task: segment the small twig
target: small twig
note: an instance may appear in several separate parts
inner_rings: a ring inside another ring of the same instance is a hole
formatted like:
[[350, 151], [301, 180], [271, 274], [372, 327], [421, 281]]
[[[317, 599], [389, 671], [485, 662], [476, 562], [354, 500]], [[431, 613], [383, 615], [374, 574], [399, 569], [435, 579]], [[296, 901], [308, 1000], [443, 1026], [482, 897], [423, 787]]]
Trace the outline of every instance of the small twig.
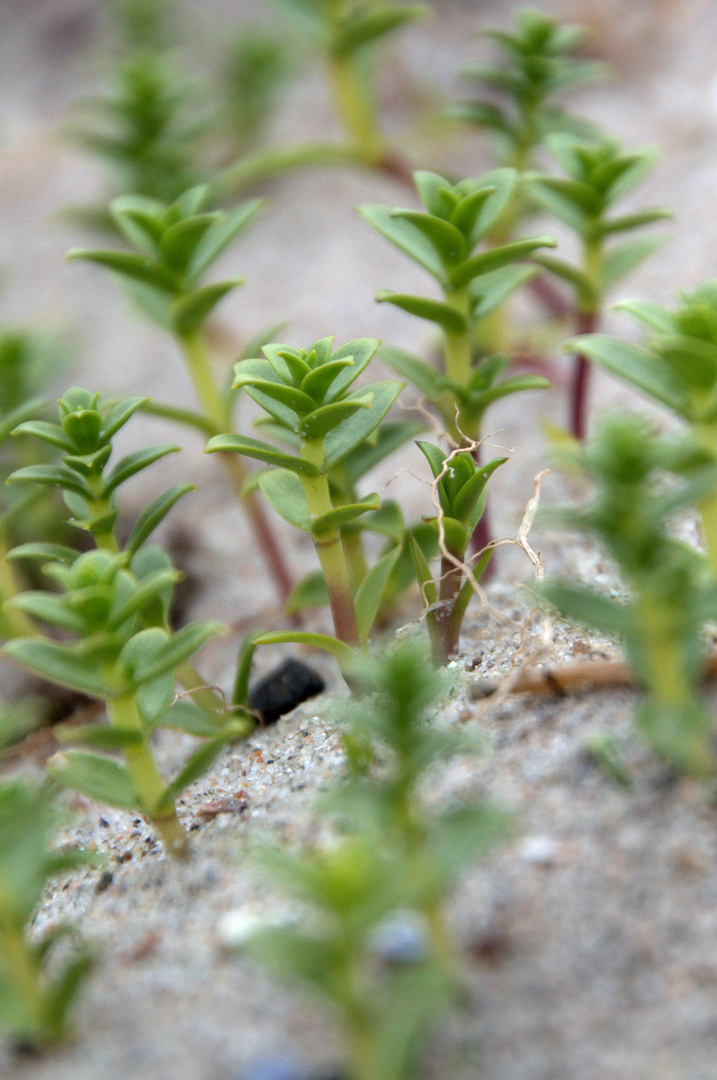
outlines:
[[[508, 693], [548, 694], [559, 696], [587, 691], [624, 687], [629, 688], [638, 688], [639, 684], [626, 662], [615, 660], [584, 661], [536, 670], [524, 671], [508, 689]], [[476, 700], [491, 696], [499, 689], [497, 683], [477, 682], [470, 687], [471, 697]], [[708, 658], [702, 681], [709, 682], [717, 679], [717, 652]]]

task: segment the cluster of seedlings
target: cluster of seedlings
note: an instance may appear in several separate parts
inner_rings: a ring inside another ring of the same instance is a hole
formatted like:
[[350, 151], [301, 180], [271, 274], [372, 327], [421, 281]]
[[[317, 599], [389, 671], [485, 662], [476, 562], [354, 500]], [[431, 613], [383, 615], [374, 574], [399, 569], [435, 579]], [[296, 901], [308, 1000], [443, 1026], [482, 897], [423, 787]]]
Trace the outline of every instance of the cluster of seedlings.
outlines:
[[[259, 928], [245, 947], [319, 989], [343, 1021], [349, 1080], [404, 1080], [413, 1075], [426, 1025], [460, 994], [460, 968], [442, 917], [445, 900], [464, 864], [506, 829], [504, 817], [486, 805], [452, 805], [428, 812], [420, 783], [437, 759], [466, 750], [466, 737], [433, 729], [428, 719], [446, 691], [445, 666], [458, 651], [463, 618], [492, 556], [485, 493], [506, 457], [480, 458], [485, 414], [501, 397], [549, 388], [552, 359], [533, 353], [538, 336], [512, 315], [515, 295], [527, 289], [574, 359], [567, 430], [555, 439], [557, 457], [594, 481], [593, 498], [555, 513], [562, 525], [597, 536], [621, 573], [626, 593], [618, 602], [578, 583], [541, 582], [538, 597], [566, 619], [619, 637], [642, 693], [636, 722], [655, 751], [676, 768], [704, 778], [716, 775], [712, 720], [699, 688], [708, 658], [706, 630], [717, 614], [717, 283], [709, 282], [668, 309], [646, 300], [618, 305], [647, 329], [641, 345], [597, 333], [611, 291], [661, 243], [651, 227], [670, 214], [662, 208], [621, 209], [655, 159], [652, 149], [627, 149], [563, 107], [567, 92], [604, 73], [580, 54], [584, 33], [529, 8], [518, 12], [513, 30], [487, 30], [495, 55], [462, 74], [476, 96], [453, 107], [444, 122], [491, 133], [496, 167], [476, 179], [411, 169], [384, 135], [375, 102], [375, 69], [387, 37], [428, 12], [425, 6], [376, 0], [289, 0], [331, 85], [342, 139], [278, 148], [262, 146], [262, 125], [288, 74], [288, 59], [276, 41], [245, 33], [224, 67], [223, 95], [211, 115], [198, 113], [172, 58], [168, 4], [117, 3], [125, 49], [107, 93], [85, 104], [72, 136], [113, 165], [110, 207], [74, 209], [71, 216], [104, 233], [104, 245], [69, 253], [111, 271], [141, 311], [173, 336], [196, 393], [195, 405], [182, 409], [140, 397], [117, 400], [75, 386], [62, 396], [54, 416], [42, 397], [42, 347], [32, 335], [7, 332], [0, 341], [0, 453], [7, 486], [0, 505], [2, 654], [43, 679], [103, 703], [100, 723], [54, 725], [63, 750], [50, 759], [40, 788], [18, 774], [0, 783], [0, 1024], [17, 1043], [46, 1046], [65, 1036], [66, 1016], [91, 959], [78, 943], [61, 964], [49, 962], [57, 934], [38, 942], [27, 928], [48, 878], [87, 856], [48, 849], [55, 792], [61, 785], [145, 817], [175, 859], [190, 853], [175, 801], [223, 749], [248, 737], [258, 718], [248, 685], [255, 649], [290, 641], [331, 653], [356, 700], [342, 721], [346, 774], [322, 808], [335, 825], [330, 848], [260, 854], [273, 877], [313, 911], [304, 924]], [[262, 333], [246, 346], [227, 379], [216, 377], [214, 310], [241, 279], [213, 280], [211, 267], [265, 206], [262, 197], [236, 203], [243, 189], [287, 169], [330, 164], [377, 170], [390, 177], [413, 208], [361, 205], [364, 221], [434, 280], [424, 296], [380, 288], [375, 297], [433, 325], [436, 337], [424, 357], [366, 337], [339, 344], [328, 336], [299, 348]], [[241, 644], [231, 692], [208, 688], [195, 654], [223, 628], [211, 620], [172, 626], [172, 596], [179, 574], [152, 534], [192, 485], [180, 483], [157, 495], [128, 527], [117, 495], [127, 480], [180, 446], [150, 446], [114, 460], [113, 437], [141, 410], [202, 433], [242, 507], [257, 558], [263, 558], [286, 616], [284, 629], [254, 629]], [[614, 415], [584, 441], [589, 364], [608, 370], [671, 411], [682, 423], [676, 435], [635, 414]], [[420, 521], [406, 522], [400, 504], [363, 489], [371, 470], [413, 439], [428, 462], [434, 497]], [[275, 513], [311, 537], [319, 568], [295, 583], [272, 524]], [[195, 736], [196, 749], [172, 779], [162, 776], [153, 757], [153, 732], [163, 726]], [[0, 739], [9, 746], [43, 716], [43, 699], [2, 705]], [[405, 643], [389, 632], [398, 599], [412, 587], [422, 603], [421, 628]], [[390, 413], [409, 383], [444, 433], [438, 446], [425, 422]], [[532, 220], [549, 215], [576, 234], [577, 261], [563, 259], [550, 232], [533, 234]], [[705, 551], [676, 540], [673, 521], [688, 512], [702, 525]], [[333, 632], [303, 630], [306, 609], [328, 607]], [[249, 435], [237, 406], [245, 393], [263, 414]], [[373, 382], [366, 372], [377, 354], [399, 378]]]

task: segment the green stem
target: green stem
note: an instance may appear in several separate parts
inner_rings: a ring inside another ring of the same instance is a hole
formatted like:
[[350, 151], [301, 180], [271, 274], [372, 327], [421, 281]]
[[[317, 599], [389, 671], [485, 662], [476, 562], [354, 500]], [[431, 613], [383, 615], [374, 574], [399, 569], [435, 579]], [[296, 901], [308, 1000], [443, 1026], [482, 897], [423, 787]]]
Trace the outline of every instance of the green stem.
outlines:
[[333, 53], [329, 58], [331, 82], [336, 110], [343, 126], [356, 146], [361, 158], [368, 164], [374, 165], [380, 162], [384, 154], [384, 147], [377, 125], [375, 109], [364, 79], [353, 56], [341, 53]]
[[[699, 502], [698, 507], [702, 520], [704, 541], [706, 546], [709, 564], [713, 575], [717, 578], [717, 493], [707, 493]], [[709, 454], [711, 459], [717, 463], [717, 423], [694, 425], [694, 431], [700, 444]]]
[[[470, 328], [470, 302], [468, 285], [444, 293], [445, 302], [467, 320], [469, 328], [465, 333], [456, 334], [445, 331], [444, 340], [445, 374], [450, 381], [461, 387], [468, 387], [472, 372], [472, 344]], [[459, 443], [462, 438], [458, 429], [470, 438], [474, 437], [473, 431], [468, 429], [473, 426], [471, 417], [465, 415], [460, 408], [456, 419], [453, 402], [444, 417], [450, 436]]]
[[[350, 575], [338, 526], [320, 540], [313, 541], [326, 583], [336, 636], [351, 647], [359, 647], [360, 643]], [[331, 500], [327, 476], [323, 473], [316, 477], [301, 476], [312, 521], [334, 509]], [[321, 468], [323, 464], [323, 445], [321, 441], [313, 441], [302, 444], [302, 457]]]
[[145, 816], [161, 835], [167, 852], [174, 857], [183, 858], [188, 855], [187, 838], [176, 816], [174, 805], [167, 811], [156, 812], [164, 797], [165, 783], [158, 770], [144, 738], [144, 726], [137, 707], [135, 695], [129, 694], [106, 703], [111, 723], [118, 729], [142, 734], [143, 741], [127, 746], [124, 751], [125, 762]]
[[258, 153], [244, 158], [224, 170], [219, 176], [216, 187], [219, 195], [223, 197], [233, 195], [254, 184], [278, 174], [297, 169], [320, 167], [327, 165], [339, 165], [358, 166], [367, 164], [363, 153], [354, 146], [328, 143], [308, 143], [291, 147]]
[[14, 920], [4, 917], [0, 922], [0, 940], [3, 958], [3, 975], [13, 987], [17, 996], [32, 1017], [32, 1032], [23, 1033], [45, 1041], [52, 1041], [58, 1033], [48, 1031], [45, 1013], [46, 1002], [40, 983], [40, 964], [37, 956], [28, 946], [21, 926], [16, 925]]

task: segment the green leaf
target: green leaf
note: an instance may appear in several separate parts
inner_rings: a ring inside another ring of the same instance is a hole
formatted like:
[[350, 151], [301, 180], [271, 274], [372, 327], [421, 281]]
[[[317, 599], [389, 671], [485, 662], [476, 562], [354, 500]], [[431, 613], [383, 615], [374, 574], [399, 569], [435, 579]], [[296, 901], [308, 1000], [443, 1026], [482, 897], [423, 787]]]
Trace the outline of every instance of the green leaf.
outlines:
[[425, 604], [432, 605], [437, 603], [438, 597], [436, 587], [431, 574], [429, 566], [422, 549], [413, 535], [409, 534], [409, 546], [417, 579]]
[[190, 335], [196, 333], [217, 305], [229, 292], [243, 284], [243, 278], [237, 277], [225, 281], [203, 286], [193, 291], [187, 296], [181, 298], [173, 303], [171, 311], [173, 328], [179, 336]]
[[66, 452], [71, 453], [75, 452], [75, 445], [67, 436], [60, 425], [40, 421], [30, 420], [12, 426], [8, 432], [15, 435], [26, 434], [37, 438], [51, 445], [58, 447]]
[[370, 410], [373, 403], [373, 395], [371, 387], [348, 398], [322, 406], [306, 416], [301, 421], [298, 428], [299, 435], [306, 442], [321, 440], [330, 432], [336, 429], [346, 419], [351, 417], [359, 410]]
[[350, 663], [355, 657], [354, 650], [344, 642], [336, 638], [321, 634], [301, 631], [281, 631], [262, 634], [254, 639], [255, 645], [264, 645], [290, 643], [305, 645], [329, 652], [337, 661], [340, 665]]
[[180, 221], [166, 229], [162, 234], [159, 245], [162, 261], [174, 271], [181, 275], [185, 273], [196, 248], [199, 242], [211, 225], [215, 223], [219, 215], [215, 213], [202, 213]]
[[166, 455], [180, 451], [181, 447], [174, 445], [161, 445], [142, 449], [127, 455], [119, 461], [105, 481], [103, 486], [102, 497], [106, 497], [120, 485], [132, 476], [146, 468]]
[[359, 636], [362, 642], [366, 643], [377, 614], [385, 587], [400, 555], [400, 548], [396, 547], [380, 558], [364, 577], [355, 594], [354, 602], [358, 626]]
[[479, 391], [470, 395], [483, 408], [504, 397], [518, 392], [549, 389], [553, 386], [548, 379], [542, 375], [530, 375], [518, 376], [504, 380], [500, 383]]
[[443, 302], [426, 298], [405, 294], [392, 293], [386, 290], [381, 290], [374, 295], [377, 303], [388, 302], [409, 313], [437, 324], [449, 333], [456, 334], [465, 334], [468, 328], [468, 323], [465, 317], [454, 308]]
[[413, 439], [425, 429], [425, 423], [410, 421], [396, 421], [383, 424], [375, 430], [370, 437], [356, 447], [343, 459], [341, 467], [350, 481], [355, 483], [374, 467], [397, 450], [401, 446]]
[[347, 56], [391, 32], [406, 23], [426, 16], [431, 10], [425, 5], [419, 4], [405, 5], [395, 7], [380, 7], [373, 11], [369, 9], [366, 13], [350, 16], [333, 41], [331, 51], [337, 56]]
[[604, 256], [602, 268], [602, 288], [606, 292], [625, 277], [642, 262], [656, 252], [664, 244], [664, 238], [654, 238], [644, 237], [626, 242], [609, 250]]
[[624, 300], [613, 305], [614, 310], [627, 313], [637, 319], [644, 325], [661, 333], [672, 334], [676, 332], [675, 314], [662, 305], [650, 300]]
[[[536, 276], [539, 271], [537, 266], [531, 265], [515, 265], [501, 268], [495, 271], [483, 275], [473, 283], [472, 292], [472, 316], [475, 320], [480, 319], [491, 313], [513, 292]], [[533, 256], [536, 262], [539, 256]]]
[[428, 401], [433, 402], [439, 401], [443, 394], [442, 377], [439, 371], [434, 367], [420, 358], [400, 348], [388, 346], [381, 346], [380, 358], [390, 365], [393, 369], [408, 380]]
[[102, 750], [119, 750], [131, 746], [135, 746], [144, 743], [143, 734], [139, 731], [125, 730], [117, 728], [107, 724], [77, 724], [68, 722], [53, 725], [53, 733], [60, 743], [78, 743]]
[[579, 268], [568, 263], [563, 260], [541, 254], [533, 255], [535, 262], [556, 276], [570, 284], [574, 289], [579, 303], [584, 309], [591, 310], [595, 309], [600, 299], [596, 286], [587, 274]]
[[52, 642], [35, 639], [24, 638], [11, 641], [5, 644], [2, 651], [19, 663], [49, 680], [98, 698], [104, 699], [113, 695], [113, 689], [102, 680], [96, 662], [77, 656], [71, 648]]
[[39, 591], [31, 590], [12, 597], [5, 604], [11, 610], [19, 610], [33, 619], [79, 634], [84, 630], [84, 620], [70, 607], [65, 598], [45, 591]]
[[376, 493], [372, 493], [360, 499], [358, 503], [350, 504], [344, 504], [314, 519], [310, 528], [311, 534], [315, 541], [320, 542], [333, 535], [338, 527], [351, 521], [368, 511], [380, 509], [380, 496]]
[[391, 500], [387, 500], [382, 503], [381, 507], [359, 523], [359, 528], [385, 536], [395, 544], [401, 544], [405, 531], [405, 525], [402, 513], [397, 503]]
[[39, 558], [47, 561], [58, 562], [68, 565], [72, 565], [77, 557], [77, 550], [63, 545], [44, 542], [20, 544], [6, 554], [5, 558], [10, 561], [23, 558]]
[[495, 186], [482, 186], [459, 200], [450, 216], [450, 221], [462, 235], [468, 238], [470, 249], [474, 246], [485, 230], [482, 223], [478, 226], [478, 219], [489, 197], [497, 191]]
[[[377, 351], [380, 343], [378, 339], [370, 338], [352, 339], [339, 347], [331, 354], [331, 362], [352, 358], [353, 362], [351, 366], [344, 369], [333, 382], [326, 401], [333, 401], [345, 392], [348, 388], [363, 371]], [[319, 344], [315, 342], [314, 349]]]
[[145, 724], [154, 727], [162, 721], [175, 696], [175, 689], [174, 672], [171, 671], [155, 679], [143, 683], [136, 691], [136, 702], [138, 710]]
[[[206, 620], [184, 626], [161, 644], [153, 645], [157, 635], [157, 628], [149, 628], [136, 634], [120, 653], [120, 662], [128, 664], [130, 677], [134, 685], [138, 687], [142, 684], [156, 679], [168, 672], [173, 671], [209, 640], [223, 631], [222, 625], [213, 621]], [[145, 653], [143, 645], [144, 640], [153, 642]]]
[[620, 232], [628, 231], [648, 225], [661, 220], [674, 219], [674, 213], [667, 208], [654, 208], [648, 210], [620, 216], [610, 219], [602, 223], [600, 231], [603, 236], [610, 235]]
[[589, 627], [593, 627], [606, 634], [623, 634], [629, 627], [631, 621], [629, 608], [623, 606], [590, 589], [554, 582], [539, 585], [536, 590], [539, 596], [557, 609], [561, 617]]
[[4, 442], [10, 433], [34, 417], [41, 410], [48, 404], [43, 398], [35, 397], [25, 401], [5, 414], [0, 421], [0, 443]]
[[323, 572], [319, 570], [305, 575], [293, 588], [284, 606], [284, 612], [290, 614], [313, 607], [321, 607], [329, 604], [329, 596]]
[[237, 234], [245, 228], [251, 221], [267, 204], [267, 199], [255, 198], [240, 204], [236, 209], [225, 214], [208, 230], [197, 246], [188, 268], [187, 277], [190, 282], [196, 281], [215, 261]]
[[104, 417], [101, 436], [104, 441], [109, 441], [129, 420], [137, 411], [150, 403], [150, 398], [136, 396], [122, 400], [112, 407]]
[[82, 750], [70, 750], [54, 755], [46, 764], [48, 773], [63, 784], [97, 801], [132, 811], [140, 810], [140, 803], [130, 776], [125, 767], [113, 759]]
[[445, 280], [444, 270], [440, 257], [431, 242], [411, 224], [393, 216], [388, 208], [378, 205], [364, 205], [358, 208], [360, 214], [382, 235], [426, 270], [440, 282]]
[[155, 809], [155, 813], [160, 814], [173, 806], [175, 799], [192, 783], [205, 773], [213, 761], [230, 740], [229, 732], [208, 739], [198, 747], [167, 786], [158, 805]]
[[467, 247], [465, 239], [461, 232], [449, 222], [430, 214], [408, 210], [395, 209], [391, 211], [391, 218], [406, 221], [421, 233], [433, 246], [442, 262], [451, 265], [467, 254]]
[[483, 466], [477, 466], [473, 475], [462, 487], [453, 501], [452, 508], [453, 516], [465, 524], [468, 531], [472, 533], [477, 523], [473, 518], [473, 513], [477, 502], [484, 489], [489, 478], [498, 467], [506, 462], [509, 458], [503, 457], [494, 459]]
[[386, 381], [373, 384], [368, 388], [374, 398], [370, 408], [360, 409], [326, 434], [324, 438], [324, 472], [328, 471], [368, 437], [378, 425], [396, 399], [405, 385], [395, 381]]
[[556, 241], [552, 237], [545, 235], [521, 240], [492, 249], [474, 256], [450, 271], [448, 279], [451, 288], [455, 289], [467, 284], [480, 275], [500, 268], [525, 257], [538, 248], [543, 247], [557, 247]]
[[125, 545], [125, 550], [132, 555], [142, 546], [179, 499], [188, 492], [195, 490], [196, 485], [185, 483], [181, 483], [173, 486], [154, 498], [150, 504], [141, 512], [132, 529]]
[[429, 212], [438, 217], [449, 218], [460, 201], [450, 182], [442, 176], [433, 172], [425, 170], [418, 170], [413, 173], [413, 179], [420, 198]]
[[97, 263], [127, 278], [141, 282], [168, 294], [179, 293], [180, 283], [176, 275], [151, 258], [126, 252], [74, 249], [67, 253], [67, 259], [72, 260], [80, 259]]
[[480, 189], [491, 188], [495, 189], [488, 197], [477, 215], [470, 234], [470, 244], [474, 247], [482, 237], [490, 231], [504, 212], [515, 195], [519, 179], [519, 174], [515, 168], [503, 167], [491, 171], [483, 175], [480, 179]]
[[63, 465], [35, 465], [21, 468], [14, 471], [7, 479], [6, 483], [32, 482], [52, 487], [58, 487], [85, 497], [90, 496], [87, 487], [78, 475]]
[[259, 487], [272, 508], [283, 518], [296, 527], [307, 533], [311, 533], [311, 518], [304, 488], [299, 478], [295, 473], [282, 469], [277, 469], [262, 474], [259, 478]]
[[161, 726], [182, 731], [187, 734], [200, 738], [211, 737], [217, 734], [217, 722], [187, 697], [175, 701], [161, 717]]
[[567, 343], [566, 348], [586, 357], [630, 384], [645, 392], [686, 418], [690, 419], [690, 400], [684, 384], [667, 365], [661, 362], [654, 352], [636, 344], [601, 334], [593, 334], [579, 337]]
[[207, 444], [205, 452], [235, 452], [290, 471], [299, 474], [315, 477], [320, 475], [320, 470], [313, 464], [300, 458], [286, 453], [269, 444], [244, 436], [229, 434], [223, 434], [213, 437]]

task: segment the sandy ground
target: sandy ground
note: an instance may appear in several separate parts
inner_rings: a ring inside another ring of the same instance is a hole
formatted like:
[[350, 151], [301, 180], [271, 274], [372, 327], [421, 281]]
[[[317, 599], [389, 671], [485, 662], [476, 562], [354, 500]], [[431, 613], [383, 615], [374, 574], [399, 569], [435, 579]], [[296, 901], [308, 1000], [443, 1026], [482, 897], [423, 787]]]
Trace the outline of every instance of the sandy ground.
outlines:
[[[610, 646], [544, 623], [512, 582], [529, 582], [533, 570], [522, 552], [503, 549], [488, 608], [469, 617], [446, 718], [469, 723], [485, 735], [482, 756], [456, 762], [439, 780], [441, 793], [470, 792], [495, 800], [515, 813], [516, 838], [467, 870], [449, 911], [464, 956], [468, 991], [464, 1006], [435, 1028], [420, 1080], [714, 1080], [717, 1043], [717, 838], [712, 791], [691, 781], [675, 781], [632, 736], [630, 691], [541, 699], [503, 695], [478, 704], [470, 698], [466, 660], [493, 677], [540, 657], [602, 655]], [[268, 910], [275, 901], [247, 868], [247, 851], [263, 835], [298, 841], [312, 833], [311, 797], [342, 768], [335, 714], [342, 692], [330, 664], [319, 661], [332, 690], [224, 755], [183, 800], [182, 815], [192, 828], [193, 859], [187, 866], [172, 866], [141, 822], [75, 798], [76, 823], [65, 835], [106, 851], [111, 878], [86, 869], [53, 886], [37, 918], [37, 930], [61, 919], [76, 923], [101, 952], [97, 971], [80, 1000], [75, 1041], [48, 1058], [17, 1059], [0, 1043], [0, 1075], [13, 1080], [244, 1080], [253, 1062], [270, 1055], [290, 1055], [311, 1075], [327, 1075], [341, 1058], [331, 1019], [320, 1007], [271, 981], [252, 964], [221, 949], [227, 913]], [[55, 134], [70, 102], [96, 84], [92, 50], [101, 20], [90, 0], [16, 1], [0, 8], [0, 41], [5, 90], [0, 107], [0, 264], [5, 265], [2, 317], [66, 328], [73, 343], [71, 376], [57, 375], [58, 393], [70, 382], [188, 403], [190, 391], [170, 343], [134, 319], [106, 276], [88, 266], [63, 264], [64, 251], [85, 239], [58, 226], [52, 213], [103, 190], [93, 166], [61, 145]], [[666, 301], [715, 274], [717, 170], [717, 84], [713, 67], [717, 14], [709, 3], [623, 5], [612, 0], [595, 20], [597, 48], [617, 67], [612, 85], [582, 95], [581, 108], [629, 143], [658, 143], [663, 154], [639, 201], [670, 204], [677, 214], [664, 250], [620, 292]], [[411, 349], [427, 344], [422, 325], [372, 297], [382, 287], [420, 288], [422, 277], [359, 221], [352, 208], [360, 202], [404, 203], [407, 196], [388, 179], [338, 170], [296, 175], [270, 185], [270, 210], [223, 263], [248, 281], [222, 312], [241, 338], [281, 317], [290, 321], [289, 340], [301, 345], [333, 331], [338, 341], [371, 334]], [[189, 567], [202, 583], [189, 614], [237, 624], [274, 604], [212, 462], [190, 438], [183, 453], [136, 486], [137, 506], [149, 491], [188, 474], [201, 488], [176, 514], [194, 541]], [[389, 124], [399, 131], [405, 122], [406, 100], [429, 72], [440, 93], [453, 95], [457, 70], [477, 55], [472, 30], [507, 15], [513, 5], [439, 1], [436, 19], [403, 35], [387, 95]], [[492, 513], [496, 534], [515, 536], [536, 472], [547, 464], [538, 421], [564, 419], [564, 401], [559, 392], [511, 401], [489, 414], [497, 443], [516, 447], [512, 462], [495, 477]], [[471, 134], [436, 145], [414, 130], [401, 149], [420, 167], [450, 166], [477, 175], [490, 165], [485, 147]], [[306, 77], [276, 121], [277, 140], [332, 130], [319, 78]], [[598, 553], [578, 542], [538, 532], [533, 538], [550, 574], [568, 571], [608, 584], [611, 575]], [[612, 732], [633, 776], [632, 787], [621, 788], [595, 767], [585, 749], [592, 735]], [[205, 654], [207, 677], [227, 684], [235, 636]], [[261, 5], [212, 0], [216, 34], [230, 21], [254, 17]], [[617, 384], [597, 377], [593, 389], [594, 416], [630, 400]], [[175, 430], [139, 419], [128, 436], [139, 444], [178, 438]], [[415, 514], [425, 512], [425, 488], [403, 477], [392, 486]], [[310, 565], [307, 546], [287, 534], [295, 569]], [[186, 747], [170, 741], [161, 748], [167, 768], [174, 767]], [[564, 496], [563, 481], [552, 475], [544, 483], [544, 501]], [[207, 819], [201, 808], [219, 799], [236, 810]], [[575, 1], [550, 8], [587, 18], [588, 6]], [[406, 469], [422, 470], [417, 450], [406, 458]]]

